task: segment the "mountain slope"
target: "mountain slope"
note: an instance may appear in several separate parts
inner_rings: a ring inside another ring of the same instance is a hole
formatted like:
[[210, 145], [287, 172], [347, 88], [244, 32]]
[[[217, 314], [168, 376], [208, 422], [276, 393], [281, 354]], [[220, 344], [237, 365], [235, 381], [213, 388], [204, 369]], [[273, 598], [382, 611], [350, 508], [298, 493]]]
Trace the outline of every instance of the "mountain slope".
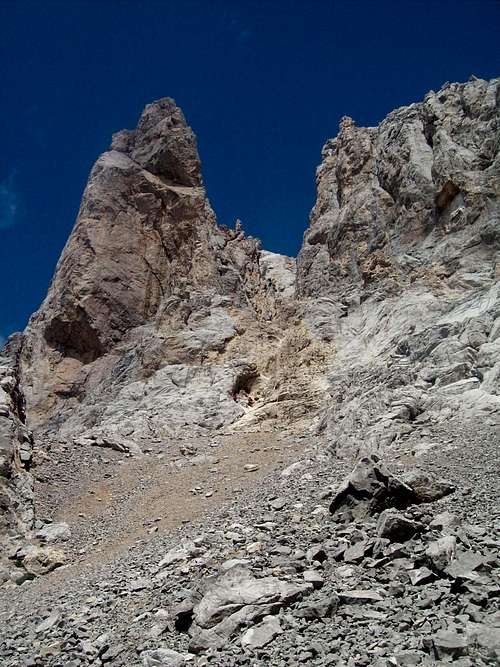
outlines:
[[20, 630], [0, 640], [6, 664], [221, 665], [417, 665], [453, 661], [462, 667], [495, 664], [499, 656], [497, 593], [498, 506], [495, 485], [500, 419], [500, 82], [473, 78], [465, 84], [448, 84], [422, 101], [393, 111], [377, 128], [358, 128], [350, 118], [342, 119], [338, 136], [325, 144], [317, 176], [317, 199], [297, 260], [265, 251], [236, 224], [235, 229], [218, 226], [204, 189], [195, 137], [173, 100], [165, 98], [146, 107], [135, 130], [120, 132], [92, 169], [76, 222], [44, 302], [23, 333], [11, 338], [2, 352], [0, 418], [2, 518], [8, 542], [1, 574], [6, 593], [2, 618]]

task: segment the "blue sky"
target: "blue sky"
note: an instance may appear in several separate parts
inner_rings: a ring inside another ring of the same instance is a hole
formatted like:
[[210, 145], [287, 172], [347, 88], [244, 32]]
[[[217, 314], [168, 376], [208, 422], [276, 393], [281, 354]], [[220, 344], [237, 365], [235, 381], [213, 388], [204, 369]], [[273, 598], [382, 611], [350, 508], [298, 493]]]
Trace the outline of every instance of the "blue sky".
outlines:
[[175, 97], [197, 135], [207, 190], [220, 222], [230, 225], [240, 217], [247, 232], [260, 237], [268, 250], [293, 254], [297, 252], [314, 198], [314, 174], [324, 140], [336, 134], [341, 115], [351, 115], [359, 125], [375, 125], [393, 108], [419, 100], [430, 89], [437, 89], [446, 81], [464, 81], [472, 74], [486, 78], [500, 75], [500, 3], [493, 0], [425, 0], [373, 1], [279, 0], [228, 2], [214, 0], [150, 1], [121, 0], [55, 1], [0, 0], [0, 77], [2, 92], [0, 135], [0, 337], [21, 329], [43, 298], [58, 258], [73, 224], [88, 173], [98, 154], [108, 147], [112, 132], [135, 125], [144, 104], [163, 96]]

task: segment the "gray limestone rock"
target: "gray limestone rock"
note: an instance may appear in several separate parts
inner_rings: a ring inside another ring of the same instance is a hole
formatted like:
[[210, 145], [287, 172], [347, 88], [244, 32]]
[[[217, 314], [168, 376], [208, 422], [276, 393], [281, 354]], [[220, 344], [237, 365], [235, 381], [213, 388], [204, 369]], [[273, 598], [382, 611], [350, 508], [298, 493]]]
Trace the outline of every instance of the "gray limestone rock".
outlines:
[[187, 661], [189, 657], [174, 650], [165, 648], [158, 648], [156, 649], [148, 650], [141, 652], [140, 656], [144, 667], [185, 667], [188, 663]]
[[67, 540], [71, 535], [71, 531], [67, 523], [62, 522], [60, 523], [46, 524], [35, 533], [35, 537], [45, 543]]
[[264, 647], [268, 644], [277, 636], [282, 633], [282, 628], [278, 618], [275, 616], [266, 616], [260, 623], [249, 629], [244, 633], [241, 639], [241, 643], [242, 647], [254, 650]]
[[330, 505], [330, 512], [334, 515], [344, 512], [350, 512], [359, 519], [381, 511], [388, 507], [403, 508], [416, 501], [415, 495], [410, 487], [400, 481], [390, 472], [376, 455], [362, 458], [351, 473], [344, 481], [334, 497]]
[[432, 566], [439, 571], [442, 571], [455, 559], [457, 546], [456, 538], [450, 535], [442, 537], [435, 541], [430, 543], [426, 550], [425, 554]]
[[452, 631], [439, 631], [436, 635], [432, 637], [432, 642], [438, 658], [442, 658], [446, 656], [457, 657], [466, 653], [469, 643], [466, 634], [458, 634]]
[[294, 616], [311, 621], [311, 620], [330, 617], [334, 615], [339, 605], [339, 596], [335, 593], [316, 600], [309, 599], [300, 603], [294, 611]]
[[347, 591], [339, 591], [338, 594], [340, 602], [344, 604], [354, 605], [359, 604], [366, 604], [382, 602], [383, 598], [378, 592], [373, 590], [354, 589]]
[[274, 577], [255, 578], [248, 567], [238, 565], [217, 576], [208, 580], [205, 585], [203, 597], [194, 609], [194, 620], [197, 625], [204, 628], [212, 627], [228, 616], [244, 607], [258, 605], [265, 609], [269, 605], [273, 608], [283, 606], [301, 598], [312, 590], [312, 586], [308, 584], [295, 584], [282, 581]]
[[205, 581], [201, 599], [193, 608], [193, 624], [189, 630], [191, 636], [190, 649], [195, 653], [210, 647], [221, 647], [234, 632], [241, 626], [274, 613], [309, 594], [313, 589], [312, 584], [286, 582], [274, 577], [255, 578], [247, 566], [237, 565]]
[[476, 570], [484, 564], [486, 559], [481, 554], [471, 550], [459, 553], [456, 558], [444, 570], [447, 575], [454, 578], [469, 580], [473, 580], [477, 578]]

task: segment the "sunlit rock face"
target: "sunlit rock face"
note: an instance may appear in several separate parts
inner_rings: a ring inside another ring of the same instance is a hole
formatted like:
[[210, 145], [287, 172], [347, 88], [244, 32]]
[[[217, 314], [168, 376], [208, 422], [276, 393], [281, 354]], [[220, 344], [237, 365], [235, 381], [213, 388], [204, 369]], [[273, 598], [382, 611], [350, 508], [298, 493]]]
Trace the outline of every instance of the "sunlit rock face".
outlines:
[[96, 429], [124, 439], [160, 437], [180, 430], [198, 432], [227, 425], [244, 415], [250, 401], [238, 399], [260, 375], [255, 367], [260, 357], [255, 342], [266, 328], [273, 337], [279, 305], [294, 297], [294, 260], [270, 253], [261, 254], [259, 241], [245, 236], [239, 223], [234, 230], [218, 226], [204, 190], [195, 136], [174, 101], [167, 97], [146, 107], [135, 130], [115, 133], [110, 150], [100, 156], [92, 170], [81, 203], [78, 218], [58, 264], [45, 301], [24, 332], [19, 364], [30, 422], [36, 428], [64, 438]]
[[68, 440], [104, 436], [133, 449], [152, 439], [218, 430], [292, 427], [298, 431], [313, 427], [334, 452], [380, 449], [409, 436], [417, 419], [439, 420], [458, 410], [496, 414], [498, 399], [498, 323], [499, 233], [498, 82], [473, 79], [464, 84], [448, 84], [418, 103], [392, 111], [377, 128], [358, 128], [351, 118], [342, 119], [338, 136], [326, 143], [317, 176], [318, 198], [297, 260], [261, 250], [259, 242], [244, 235], [239, 222], [233, 230], [218, 225], [204, 190], [195, 137], [174, 101], [167, 97], [146, 107], [135, 130], [118, 132], [91, 172], [76, 223], [61, 257], [45, 301], [24, 332], [17, 363], [29, 424], [38, 432]]
[[[323, 150], [323, 160], [317, 171], [317, 199], [298, 259], [298, 293], [305, 296], [334, 295], [340, 299], [359, 301], [375, 291], [392, 294], [424, 276], [463, 285], [492, 283], [495, 279], [494, 268], [498, 238], [499, 217], [498, 204], [499, 191], [498, 136], [499, 131], [498, 82], [474, 79], [464, 84], [447, 84], [438, 93], [430, 92], [422, 102], [395, 110], [376, 128], [358, 128], [350, 117], [342, 118], [337, 138], [326, 143]], [[469, 274], [478, 272], [478, 261], [485, 275], [472, 279]]]
[[376, 128], [358, 128], [352, 119], [343, 117], [337, 138], [326, 143], [317, 176], [317, 199], [297, 262], [297, 297], [302, 300], [307, 324], [320, 339], [333, 341], [337, 352], [324, 369], [330, 392], [320, 425], [333, 451], [381, 449], [412, 437], [417, 422], [445, 423], [458, 413], [469, 419], [498, 421], [500, 366], [491, 351], [498, 351], [500, 254], [499, 81], [472, 79], [464, 84], [446, 84], [438, 93], [430, 92], [422, 102], [395, 110]]

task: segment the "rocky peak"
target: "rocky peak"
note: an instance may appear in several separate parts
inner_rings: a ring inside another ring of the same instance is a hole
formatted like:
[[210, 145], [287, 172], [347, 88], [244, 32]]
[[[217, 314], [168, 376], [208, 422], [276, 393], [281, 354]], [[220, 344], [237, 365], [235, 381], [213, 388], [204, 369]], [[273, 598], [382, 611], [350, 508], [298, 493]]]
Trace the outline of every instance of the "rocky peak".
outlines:
[[111, 149], [125, 154], [144, 169], [174, 185], [202, 187], [201, 167], [196, 144], [196, 136], [187, 124], [183, 114], [173, 99], [166, 97], [147, 105], [142, 114], [135, 130], [124, 130], [113, 135]]
[[[242, 331], [259, 330], [259, 322], [266, 322], [277, 313], [276, 303], [293, 298], [294, 264], [278, 255], [261, 255], [260, 242], [245, 235], [240, 222], [233, 230], [218, 225], [203, 188], [195, 137], [174, 101], [167, 97], [145, 107], [135, 130], [125, 130], [114, 135], [111, 150], [100, 156], [92, 169], [75, 226], [63, 252], [45, 300], [38, 312], [33, 316], [24, 335], [20, 362], [31, 423], [42, 426], [55, 419], [54, 427], [58, 429], [62, 413], [70, 412], [78, 424], [93, 425], [105, 406], [127, 382], [141, 381], [174, 364], [187, 365], [181, 372], [193, 375], [193, 365], [205, 364], [212, 354], [212, 362], [229, 364], [227, 372], [216, 368], [214, 372], [227, 375], [222, 384], [230, 421], [242, 413], [241, 406], [234, 406], [231, 387], [238, 385], [238, 373], [248, 374], [245, 364], [239, 363], [237, 350], [222, 356], [229, 341]], [[201, 369], [207, 383], [211, 378], [208, 367]]]

